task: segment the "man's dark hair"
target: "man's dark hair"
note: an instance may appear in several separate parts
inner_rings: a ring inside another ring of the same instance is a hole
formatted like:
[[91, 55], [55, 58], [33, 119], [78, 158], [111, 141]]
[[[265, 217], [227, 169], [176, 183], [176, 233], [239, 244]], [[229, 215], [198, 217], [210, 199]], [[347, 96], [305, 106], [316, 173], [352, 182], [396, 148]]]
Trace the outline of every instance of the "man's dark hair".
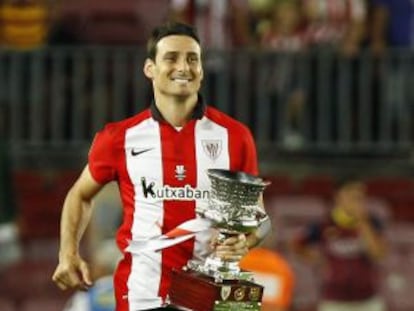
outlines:
[[356, 173], [345, 173], [336, 179], [335, 186], [337, 190], [338, 190], [350, 184], [357, 183], [364, 183], [365, 181], [365, 177], [360, 174]]
[[153, 30], [151, 35], [147, 43], [147, 57], [153, 60], [155, 60], [156, 55], [157, 51], [157, 45], [160, 40], [165, 37], [172, 35], [179, 35], [188, 36], [192, 38], [200, 45], [200, 40], [196, 29], [190, 25], [178, 22], [169, 22], [157, 27]]

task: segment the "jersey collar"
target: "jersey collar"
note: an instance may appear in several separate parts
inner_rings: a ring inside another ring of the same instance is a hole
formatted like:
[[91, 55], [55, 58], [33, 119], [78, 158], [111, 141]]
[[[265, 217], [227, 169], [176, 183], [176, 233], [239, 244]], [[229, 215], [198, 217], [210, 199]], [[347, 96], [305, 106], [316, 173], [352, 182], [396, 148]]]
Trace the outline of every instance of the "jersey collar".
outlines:
[[[198, 100], [192, 114], [191, 119], [201, 119], [204, 115], [206, 107], [206, 106], [202, 97], [201, 94], [198, 94]], [[153, 100], [150, 106], [150, 109], [152, 117], [157, 121], [165, 121], [159, 110], [155, 104], [155, 101]]]

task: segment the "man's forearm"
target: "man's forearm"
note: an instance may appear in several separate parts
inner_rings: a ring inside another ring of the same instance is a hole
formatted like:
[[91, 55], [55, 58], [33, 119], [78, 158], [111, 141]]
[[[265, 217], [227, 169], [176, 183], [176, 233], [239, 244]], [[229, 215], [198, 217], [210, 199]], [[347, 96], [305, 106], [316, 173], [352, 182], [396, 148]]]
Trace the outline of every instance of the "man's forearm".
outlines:
[[382, 238], [378, 236], [378, 235], [372, 227], [368, 220], [362, 220], [364, 221], [360, 221], [359, 226], [360, 231], [363, 238], [365, 242], [370, 257], [376, 260], [382, 258], [385, 253], [385, 246]]
[[269, 218], [267, 218], [255, 231], [248, 235], [247, 236], [247, 245], [249, 249], [254, 247], [260, 244], [271, 231], [271, 222]]
[[60, 255], [66, 256], [69, 255], [74, 255], [78, 253], [79, 245], [83, 235], [90, 220], [92, 212], [90, 202], [87, 200], [82, 200], [80, 196], [75, 194], [73, 188], [68, 194], [65, 201], [62, 213], [60, 235], [61, 239], [60, 250]]

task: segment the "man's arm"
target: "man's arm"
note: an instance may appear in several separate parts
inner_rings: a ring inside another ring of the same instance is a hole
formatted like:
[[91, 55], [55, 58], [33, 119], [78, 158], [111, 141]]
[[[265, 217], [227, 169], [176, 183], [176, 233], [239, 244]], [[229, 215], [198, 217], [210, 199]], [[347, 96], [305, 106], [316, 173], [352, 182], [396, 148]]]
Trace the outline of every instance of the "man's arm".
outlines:
[[367, 251], [368, 255], [372, 260], [376, 261], [381, 259], [385, 256], [386, 252], [386, 245], [385, 241], [383, 237], [373, 226], [369, 217], [361, 217], [358, 222], [358, 226]]
[[[268, 234], [272, 234], [271, 231], [271, 223], [270, 218], [267, 218], [257, 229], [246, 237], [247, 241], [247, 247], [250, 249], [260, 244], [265, 238]], [[266, 214], [266, 212], [264, 206], [264, 204], [263, 195], [261, 195], [259, 199], [259, 205]]]
[[86, 263], [81, 257], [79, 253], [79, 245], [83, 235], [90, 220], [92, 212], [91, 201], [103, 186], [95, 181], [91, 174], [87, 165], [81, 175], [69, 191], [64, 202], [61, 219], [60, 238], [59, 263], [53, 275], [53, 281], [62, 289], [76, 288], [85, 289], [92, 284], [89, 268]]

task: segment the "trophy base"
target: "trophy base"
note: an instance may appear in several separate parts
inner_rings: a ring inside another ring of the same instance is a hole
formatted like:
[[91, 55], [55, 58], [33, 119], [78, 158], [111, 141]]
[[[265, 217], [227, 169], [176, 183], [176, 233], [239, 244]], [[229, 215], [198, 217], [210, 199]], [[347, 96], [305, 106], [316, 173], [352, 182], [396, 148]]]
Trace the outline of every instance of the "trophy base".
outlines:
[[169, 295], [169, 303], [174, 307], [182, 310], [203, 311], [260, 311], [263, 292], [263, 286], [244, 280], [226, 280], [221, 283], [216, 283], [213, 278], [191, 270], [174, 270], [172, 272], [172, 277]]
[[208, 257], [204, 263], [196, 260], [190, 260], [185, 268], [182, 269], [186, 270], [190, 270], [194, 272], [197, 272], [203, 275], [208, 276], [213, 278], [215, 283], [221, 283], [226, 280], [244, 280], [254, 282], [254, 273], [247, 271], [242, 271], [239, 266], [238, 262], [223, 262], [221, 259], [213, 257]]

